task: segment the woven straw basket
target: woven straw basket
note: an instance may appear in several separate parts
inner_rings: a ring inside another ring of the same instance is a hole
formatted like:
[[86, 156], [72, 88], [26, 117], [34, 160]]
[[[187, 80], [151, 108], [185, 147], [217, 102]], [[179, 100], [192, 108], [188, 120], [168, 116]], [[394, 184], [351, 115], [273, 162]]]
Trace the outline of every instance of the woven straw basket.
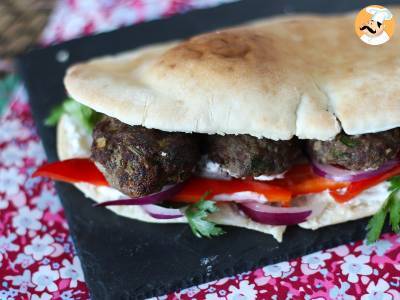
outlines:
[[0, 58], [11, 58], [25, 50], [36, 42], [47, 21], [56, 0], [0, 0]]

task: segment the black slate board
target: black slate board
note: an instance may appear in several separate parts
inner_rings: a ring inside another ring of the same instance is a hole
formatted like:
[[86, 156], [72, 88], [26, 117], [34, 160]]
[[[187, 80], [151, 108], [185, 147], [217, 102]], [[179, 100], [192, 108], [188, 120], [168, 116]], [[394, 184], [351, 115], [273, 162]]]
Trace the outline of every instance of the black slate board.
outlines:
[[[105, 209], [92, 207], [92, 202], [88, 200], [75, 188], [67, 184], [56, 184], [57, 191], [61, 197], [73, 240], [82, 263], [85, 277], [93, 299], [130, 299], [151, 297], [252, 269], [256, 267], [298, 257], [305, 254], [363, 238], [365, 234], [366, 219], [329, 227], [314, 232], [294, 227], [288, 229], [281, 245], [269, 236], [256, 232], [232, 227], [226, 228], [227, 234], [221, 237], [209, 240], [195, 238], [187, 225], [157, 225], [143, 223], [120, 217]], [[67, 67], [71, 64], [101, 55], [116, 53], [151, 43], [186, 37], [198, 33], [266, 16], [291, 12], [315, 12], [330, 13], [359, 9], [375, 1], [302, 1], [298, 0], [284, 1], [247, 0], [210, 9], [192, 12], [167, 19], [141, 24], [111, 32], [74, 40], [48, 48], [31, 51], [19, 59], [19, 71], [27, 87], [38, 132], [42, 138], [49, 161], [57, 160], [54, 128], [43, 127], [43, 121], [51, 109], [66, 97], [62, 81]], [[66, 63], [60, 63], [55, 59], [59, 51], [68, 51], [70, 57]], [[383, 1], [379, 4], [387, 5], [388, 1]]]

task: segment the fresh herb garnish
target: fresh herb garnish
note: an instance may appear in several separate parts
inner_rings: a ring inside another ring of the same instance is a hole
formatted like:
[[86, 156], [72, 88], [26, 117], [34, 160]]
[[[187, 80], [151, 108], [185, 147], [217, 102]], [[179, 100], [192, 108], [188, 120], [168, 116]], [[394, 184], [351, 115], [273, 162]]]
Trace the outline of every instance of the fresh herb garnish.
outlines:
[[55, 126], [58, 122], [63, 114], [68, 114], [77, 121], [83, 126], [91, 133], [94, 127], [94, 126], [101, 118], [102, 114], [95, 111], [86, 106], [79, 103], [72, 99], [66, 99], [62, 104], [54, 108], [51, 112], [49, 116], [45, 121], [45, 125], [50, 126]]
[[343, 144], [351, 148], [353, 148], [359, 145], [359, 141], [355, 140], [354, 141], [351, 137], [344, 135], [339, 138], [339, 139]]
[[187, 218], [189, 224], [195, 236], [200, 238], [203, 236], [210, 238], [210, 237], [217, 236], [224, 234], [225, 232], [222, 228], [218, 227], [214, 222], [209, 221], [206, 219], [209, 214], [218, 211], [218, 209], [214, 201], [205, 200], [206, 194], [201, 199], [201, 200], [191, 205], [185, 210], [185, 214]]
[[58, 106], [54, 108], [53, 108], [50, 114], [45, 120], [44, 124], [47, 126], [55, 126], [58, 122], [63, 114], [64, 114], [65, 110], [63, 106], [63, 104], [62, 104]]
[[388, 197], [383, 204], [381, 208], [370, 220], [367, 227], [368, 232], [367, 235], [367, 243], [373, 243], [378, 239], [381, 234], [387, 215], [389, 215], [389, 222], [392, 228], [395, 233], [400, 233], [400, 176], [395, 176], [389, 180], [390, 185], [389, 190], [391, 192]]
[[332, 152], [331, 152], [334, 157], [338, 159], [344, 158], [346, 155], [346, 154], [335, 149], [333, 149]]

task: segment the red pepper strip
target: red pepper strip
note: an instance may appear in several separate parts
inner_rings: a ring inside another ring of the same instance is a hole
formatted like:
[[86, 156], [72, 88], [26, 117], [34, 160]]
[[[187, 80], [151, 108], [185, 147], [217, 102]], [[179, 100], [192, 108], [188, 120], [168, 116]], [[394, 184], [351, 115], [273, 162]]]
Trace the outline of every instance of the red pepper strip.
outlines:
[[35, 177], [40, 176], [50, 178], [54, 180], [66, 182], [71, 183], [83, 182], [93, 184], [99, 186], [107, 186], [109, 185], [104, 176], [98, 169], [94, 163], [90, 159], [84, 158], [78, 158], [74, 159], [71, 159], [45, 164], [40, 167], [34, 172], [32, 176]]
[[[338, 182], [315, 175], [311, 166], [303, 164], [295, 166], [285, 174], [285, 178], [271, 181], [267, 183], [250, 180], [232, 180], [228, 181], [202, 178], [195, 177], [189, 180], [180, 193], [175, 196], [173, 200], [184, 202], [197, 202], [207, 191], [209, 192], [208, 199], [218, 194], [229, 194], [246, 191], [250, 191], [262, 194], [272, 202], [279, 202], [283, 205], [289, 205], [293, 196], [312, 193], [317, 193], [329, 189], [332, 196], [337, 202], [344, 202], [349, 200], [356, 196], [365, 190], [400, 173], [400, 165], [385, 173], [370, 179], [352, 183], [344, 182]], [[42, 176], [57, 180], [71, 183], [84, 182], [100, 186], [109, 186], [104, 176], [90, 159], [79, 158], [77, 159], [71, 159], [43, 165], [33, 173], [33, 177]], [[343, 194], [336, 190], [347, 187], [347, 191]]]
[[365, 190], [374, 186], [396, 175], [400, 175], [400, 164], [392, 169], [385, 173], [372, 178], [357, 182], [354, 182], [349, 185], [347, 189], [343, 194], [338, 191], [330, 191], [331, 196], [338, 202], [342, 203], [352, 199], [353, 198], [358, 195]]
[[247, 191], [253, 192], [264, 195], [270, 202], [278, 202], [284, 204], [289, 204], [292, 198], [292, 193], [284, 188], [267, 183], [250, 180], [238, 180], [234, 179], [230, 180], [220, 180], [195, 177], [189, 179], [180, 192], [171, 199], [173, 201], [191, 203], [199, 201], [208, 191], [206, 199], [212, 199], [214, 195], [223, 194], [230, 194]]
[[349, 186], [351, 184], [348, 182], [339, 182], [316, 175], [313, 171], [311, 165], [307, 164], [303, 164], [299, 165], [296, 165], [289, 170], [285, 175], [283, 179], [277, 179], [270, 182], [271, 184], [280, 186], [289, 190], [292, 192], [293, 196], [308, 194], [313, 193], [318, 193], [328, 189], [331, 190], [335, 190]]

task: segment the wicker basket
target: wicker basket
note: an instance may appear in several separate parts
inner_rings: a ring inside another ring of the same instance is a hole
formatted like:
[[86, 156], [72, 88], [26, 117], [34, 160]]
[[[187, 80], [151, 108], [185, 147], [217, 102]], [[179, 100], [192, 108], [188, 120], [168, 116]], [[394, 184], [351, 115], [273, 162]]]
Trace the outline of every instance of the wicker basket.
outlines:
[[0, 0], [0, 58], [10, 58], [26, 50], [28, 47], [36, 42], [40, 34], [47, 22], [48, 17], [54, 5], [55, 1], [51, 0]]

